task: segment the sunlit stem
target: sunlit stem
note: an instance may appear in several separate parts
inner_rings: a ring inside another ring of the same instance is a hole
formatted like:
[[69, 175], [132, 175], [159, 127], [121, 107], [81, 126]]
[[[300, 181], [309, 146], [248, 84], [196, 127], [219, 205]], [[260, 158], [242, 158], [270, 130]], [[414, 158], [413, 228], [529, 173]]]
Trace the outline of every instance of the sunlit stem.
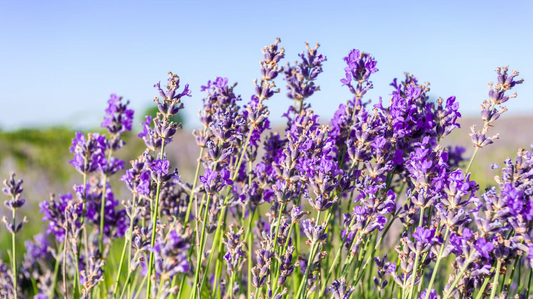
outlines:
[[[348, 232], [346, 232], [346, 235], [339, 247], [336, 253], [336, 255], [324, 281], [322, 288], [319, 293], [319, 297], [323, 296], [330, 277], [334, 270], [338, 260], [339, 260], [341, 253], [342, 250], [347, 240], [348, 236]], [[348, 227], [349, 228], [355, 223], [356, 217], [352, 217], [352, 219]], [[360, 231], [358, 231], [357, 236], [359, 232]], [[355, 243], [356, 239], [354, 239]]]
[[193, 293], [191, 297], [191, 298], [195, 299], [197, 295], [199, 278], [202, 261], [203, 252], [204, 246], [205, 235], [206, 229], [207, 219], [211, 197], [209, 194], [207, 197], [206, 209], [203, 220], [201, 237], [200, 242], [200, 249], [199, 254], [197, 257], [197, 265], [195, 273], [195, 277], [193, 285]]
[[468, 173], [474, 160], [477, 153], [479, 149], [479, 147], [476, 147], [472, 156], [470, 159], [469, 163], [465, 171], [465, 174], [469, 174]]
[[[81, 286], [79, 283], [80, 282], [79, 273], [80, 251], [82, 234], [80, 235], [78, 241], [77, 240], [78, 248], [76, 254], [76, 269], [74, 285], [74, 298], [78, 297]], [[84, 224], [84, 219], [86, 211], [87, 186], [87, 173], [83, 172], [83, 181], [84, 195], [82, 201], [82, 217], [80, 222], [83, 227]], [[87, 158], [84, 158], [84, 168], [88, 167], [87, 166]], [[85, 256], [88, 258], [88, 251]], [[85, 231], [85, 226], [82, 230]], [[87, 248], [87, 243], [86, 246]]]
[[303, 278], [298, 289], [296, 296], [293, 298], [298, 299], [299, 299], [303, 293], [304, 291], [305, 286], [307, 282], [307, 278], [309, 274], [309, 270], [311, 267], [312, 263], [314, 260], [314, 256], [316, 252], [316, 248], [320, 246], [316, 242], [311, 245], [311, 249], [310, 254], [308, 259], [305, 273]]
[[[421, 253], [417, 251], [415, 259], [415, 263], [414, 265], [412, 278], [411, 285], [411, 293], [409, 298], [413, 298], [413, 296], [415, 292], [414, 288], [417, 274], [418, 269], [418, 265], [420, 254]], [[422, 227], [422, 224], [424, 216], [424, 207], [422, 207], [421, 210], [420, 214], [419, 225], [418, 227]]]
[[[132, 216], [130, 220], [130, 226], [128, 231], [128, 235], [126, 239], [124, 244], [119, 267], [116, 278], [115, 282], [115, 286], [113, 294], [113, 299], [115, 299], [118, 291], [120, 280], [122, 269], [124, 263], [124, 259], [126, 255], [126, 249], [131, 248], [131, 244], [133, 229], [133, 224], [135, 219], [136, 199], [135, 194], [133, 197]], [[129, 278], [131, 274], [131, 267], [128, 270], [128, 276], [125, 283], [122, 293], [123, 294], [125, 289], [127, 289], [129, 284]], [[129, 259], [128, 266], [131, 262], [131, 255], [128, 254], [128, 261]]]
[[[107, 182], [107, 174], [103, 174], [103, 190], [101, 200], [100, 222], [100, 234], [99, 238], [100, 250], [102, 253], [104, 250], [104, 243], [103, 239], [104, 235], [104, 231], [105, 209], [106, 204]], [[111, 157], [113, 151], [110, 148], [107, 158], [107, 165], [109, 168], [109, 164]]]
[[57, 281], [57, 278], [59, 270], [60, 258], [59, 259], [60, 254], [63, 250], [64, 246], [65, 243], [61, 243], [60, 248], [62, 248], [57, 251], [57, 256], [55, 256], [56, 260], [54, 268], [54, 272], [52, 280], [52, 284], [51, 286], [52, 288], [49, 295], [49, 299], [53, 299], [54, 297], [55, 290]]
[[[152, 211], [152, 231], [151, 242], [150, 247], [153, 248], [155, 243], [155, 239], [157, 228], [157, 222], [159, 210], [159, 201], [161, 186], [161, 182], [157, 182], [156, 196]], [[150, 298], [152, 278], [153, 267], [154, 257], [154, 252], [150, 252], [150, 255], [148, 267], [148, 280], [147, 285], [146, 298], [148, 299]], [[165, 139], [162, 139], [161, 151], [160, 152], [159, 159], [162, 160], [164, 152], [165, 143]]]
[[[495, 297], [498, 283], [501, 266], [501, 262], [499, 261], [498, 261], [495, 275], [492, 287], [492, 291], [491, 294], [490, 299], [494, 299]], [[451, 288], [450, 290], [452, 290]]]
[[[426, 293], [425, 299], [428, 299], [434, 282], [437, 274], [440, 263], [443, 258], [442, 256], [445, 246], [444, 242], [441, 246], [437, 259], [428, 288], [427, 287], [428, 291]], [[443, 241], [446, 242], [449, 233], [449, 229], [446, 225], [446, 230]]]
[[[16, 223], [16, 208], [12, 208], [12, 223], [13, 227], [12, 236], [12, 265], [13, 271], [14, 293], [14, 298], [17, 299], [18, 293], [18, 282], [16, 258], [16, 228], [17, 230]], [[15, 199], [13, 196], [13, 200]]]
[[[459, 281], [463, 276], [464, 273], [467, 269], [470, 263], [470, 260], [474, 253], [473, 251], [468, 258], [465, 260], [465, 264], [458, 275], [455, 278], [455, 279], [451, 285], [450, 289], [449, 287], [449, 292], [444, 295], [443, 299], [444, 299], [448, 298]], [[500, 262], [499, 265], [501, 265]], [[499, 271], [499, 270], [500, 269], [496, 270]]]
[[200, 159], [202, 158], [203, 154], [205, 148], [203, 146], [200, 151], [200, 155], [199, 156], [192, 187], [189, 201], [186, 214], [184, 221], [184, 225], [182, 226], [186, 227], [187, 226], [192, 208], [192, 204], [194, 200], [194, 197], [199, 176], [199, 172], [201, 167], [201, 163]]

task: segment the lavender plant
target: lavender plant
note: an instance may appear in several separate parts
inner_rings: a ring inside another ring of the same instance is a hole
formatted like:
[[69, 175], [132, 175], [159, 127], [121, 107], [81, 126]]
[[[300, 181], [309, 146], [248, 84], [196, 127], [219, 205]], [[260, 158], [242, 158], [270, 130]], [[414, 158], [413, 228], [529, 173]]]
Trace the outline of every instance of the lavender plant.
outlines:
[[[13, 175], [5, 183], [6, 207], [12, 211], [12, 220], [3, 219], [12, 237], [11, 266], [0, 262], [0, 295], [7, 298], [34, 296], [38, 298], [249, 298], [403, 298], [529, 298], [533, 258], [533, 153], [519, 148], [516, 160], [507, 159], [502, 166], [492, 164], [502, 172], [484, 192], [468, 173], [478, 151], [494, 142], [498, 136], [486, 137], [505, 109], [501, 104], [517, 96], [506, 94], [524, 81], [506, 67], [496, 69], [498, 83], [489, 83], [489, 100], [481, 104], [482, 131], [470, 130], [474, 151], [468, 163], [462, 158], [463, 148], [441, 146], [440, 142], [459, 126], [459, 104], [454, 96], [434, 101], [429, 97], [429, 83], [423, 83], [411, 74], [391, 83], [392, 91], [388, 106], [381, 99], [373, 105], [364, 97], [373, 86], [371, 76], [378, 71], [375, 57], [359, 50], [349, 51], [341, 83], [350, 91], [350, 99], [341, 104], [328, 124], [322, 123], [307, 100], [321, 89], [316, 83], [327, 60], [316, 45], [299, 54], [300, 61], [281, 67], [286, 52], [278, 40], [262, 50], [264, 57], [260, 64], [261, 78], [254, 81], [254, 94], [246, 105], [227, 78], [217, 77], [200, 88], [205, 94], [199, 116], [202, 128], [192, 132], [200, 151], [192, 182], [184, 181], [167, 157], [168, 146], [182, 126], [173, 120], [191, 94], [188, 83], [180, 90], [180, 78], [171, 72], [165, 86], [154, 84], [159, 94], [154, 100], [159, 110], [156, 117], [147, 116], [139, 136], [147, 147], [119, 178], [129, 192], [120, 203], [114, 195], [110, 177], [124, 170], [124, 163], [112, 155], [125, 145], [122, 134], [132, 129], [133, 111], [118, 97], [112, 94], [102, 126], [108, 133], [76, 134], [71, 146], [72, 165], [82, 176], [82, 184], [74, 186], [75, 195], [67, 194], [41, 202], [40, 206], [50, 239], [54, 236], [56, 246], [41, 234], [29, 243], [20, 268], [15, 237], [25, 221], [17, 222], [17, 211], [23, 204], [21, 183]], [[287, 83], [287, 97], [293, 101], [284, 115], [288, 123], [281, 133], [270, 131], [268, 101], [280, 91], [275, 82], [280, 74]]]

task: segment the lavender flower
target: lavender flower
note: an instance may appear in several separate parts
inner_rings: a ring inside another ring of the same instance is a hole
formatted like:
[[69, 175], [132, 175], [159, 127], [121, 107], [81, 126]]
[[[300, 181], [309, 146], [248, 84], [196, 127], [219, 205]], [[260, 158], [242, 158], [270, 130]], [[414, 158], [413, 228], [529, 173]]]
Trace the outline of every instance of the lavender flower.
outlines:
[[226, 263], [228, 275], [230, 276], [237, 272], [241, 270], [245, 259], [245, 254], [243, 250], [245, 243], [241, 239], [245, 229], [241, 228], [238, 232], [234, 232], [232, 224], [230, 227], [230, 232], [226, 233], [226, 240], [223, 240], [223, 243], [226, 244], [226, 254], [224, 255], [224, 259]]
[[348, 285], [343, 277], [342, 276], [339, 280], [335, 280], [329, 288], [329, 291], [332, 292], [335, 299], [349, 299], [351, 295], [355, 290], [356, 289], [352, 286], [348, 286]]
[[155, 269], [157, 274], [160, 275], [162, 280], [170, 279], [178, 273], [189, 272], [190, 266], [186, 252], [190, 247], [188, 236], [180, 236], [177, 231], [173, 230], [163, 239], [161, 237], [151, 250], [155, 255]]
[[327, 233], [324, 232], [325, 228], [325, 222], [321, 225], [315, 225], [315, 220], [313, 219], [304, 219], [301, 223], [304, 234], [307, 236], [309, 245], [324, 241], [327, 239]]
[[87, 139], [81, 132], [77, 132], [75, 137], [72, 141], [72, 145], [70, 148], [70, 152], [74, 154], [74, 159], [69, 162], [82, 174], [88, 174], [96, 171], [99, 169], [106, 168], [105, 152], [106, 146], [105, 136], [103, 136], [97, 133], [87, 135]]
[[418, 298], [421, 299], [438, 299], [438, 296], [436, 290], [432, 289], [429, 292], [429, 296], [427, 295], [428, 291], [426, 288], [420, 295]]
[[134, 112], [133, 110], [127, 108], [129, 101], [124, 104], [122, 102], [122, 98], [114, 94], [113, 93], [108, 101], [109, 107], [105, 110], [106, 114], [102, 123], [101, 126], [107, 128], [112, 137], [110, 142], [109, 148], [115, 150], [121, 148], [125, 143], [119, 138], [123, 133], [127, 131], [131, 131], [133, 122]]

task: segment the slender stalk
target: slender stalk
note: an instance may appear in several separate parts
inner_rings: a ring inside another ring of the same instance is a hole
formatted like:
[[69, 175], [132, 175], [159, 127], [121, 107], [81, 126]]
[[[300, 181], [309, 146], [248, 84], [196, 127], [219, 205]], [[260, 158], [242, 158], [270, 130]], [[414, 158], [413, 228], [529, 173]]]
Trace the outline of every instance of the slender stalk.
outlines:
[[[80, 254], [79, 254], [81, 243], [81, 236], [82, 238], [81, 234], [78, 240], [78, 249], [76, 253], [76, 269], [74, 285], [74, 298], [78, 298], [79, 290], [82, 286], [78, 286], [78, 285], [80, 281], [79, 274], [79, 270]], [[86, 211], [87, 186], [87, 173], [83, 173], [83, 180], [84, 196], [82, 202], [83, 209], [82, 212], [81, 225], [84, 225], [84, 219]], [[87, 160], [85, 157], [84, 159], [84, 163], [86, 166], [87, 162]], [[87, 252], [86, 254], [87, 258], [89, 256]], [[83, 230], [86, 231], [85, 227], [83, 227]], [[87, 247], [87, 243], [85, 244], [86, 246], [84, 247]]]
[[[436, 262], [429, 285], [427, 289], [429, 290], [427, 293], [426, 291], [426, 295], [425, 299], [429, 299], [429, 295], [436, 277], [440, 263], [443, 258], [442, 259], [442, 254], [445, 247], [445, 244], [442, 244], [439, 253], [439, 255]], [[446, 225], [446, 230], [444, 238], [444, 243], [445, 241], [446, 243], [449, 232], [449, 229]]]
[[142, 288], [146, 282], [148, 278], [148, 276], [145, 276], [139, 286], [139, 288], [138, 288], [134, 299], [137, 299], [139, 295], [141, 292]]
[[[408, 298], [412, 299], [415, 292], [414, 288], [417, 274], [419, 257], [420, 257], [420, 253], [418, 251], [416, 254], [414, 267], [413, 270], [412, 280], [411, 282], [410, 297]], [[419, 223], [418, 227], [422, 227], [422, 224], [424, 216], [424, 207], [421, 207], [421, 209]], [[426, 187], [426, 191], [427, 193], [427, 189]]]
[[470, 169], [472, 164], [479, 149], [479, 147], [476, 147], [472, 156], [465, 171], [465, 174], [468, 174], [468, 172]]
[[[331, 266], [327, 274], [326, 278], [322, 287], [319, 293], [319, 297], [323, 296], [330, 277], [332, 273], [333, 273], [338, 260], [339, 260], [342, 250], [345, 244], [348, 237], [348, 232], [347, 232], [345, 237], [339, 247], [336, 253], [335, 257]], [[349, 226], [347, 227], [351, 227], [355, 222], [356, 218], [354, 217], [353, 216]], [[359, 230], [355, 237], [356, 239], [359, 233]], [[354, 241], [355, 243], [355, 239], [354, 238]]]
[[[199, 172], [201, 167], [200, 159], [202, 158], [204, 151], [205, 147], [202, 147], [200, 151], [200, 155], [199, 156], [192, 187], [190, 197], [189, 196], [190, 199], [188, 204], [187, 211], [184, 221], [184, 225], [182, 226], [186, 227], [187, 226], [192, 208], [192, 204], [194, 200], [195, 191], [199, 176]], [[205, 133], [205, 128], [204, 131]]]
[[164, 284], [165, 280], [162, 279], [162, 277], [160, 277], [160, 281], [159, 286], [157, 290], [156, 298], [160, 298], [160, 294]]
[[[509, 277], [507, 285], [508, 284], [510, 286], [512, 282], [512, 278], [513, 279], [517, 264], [519, 260], [520, 256], [519, 255], [516, 259]], [[520, 278], [518, 281], [518, 286], [517, 290], [519, 291]], [[500, 294], [502, 290], [502, 289], [500, 289]], [[502, 283], [502, 287], [503, 289], [503, 284]], [[505, 279], [505, 276], [504, 277]]]
[[254, 299], [258, 299], [259, 297], [259, 293], [260, 295], [261, 288], [257, 288], [256, 291], [254, 298]]
[[379, 247], [382, 241], [388, 232], [392, 224], [397, 217], [397, 215], [393, 216], [391, 220], [385, 228], [382, 235], [379, 239], [374, 248], [370, 256], [366, 259], [364, 264], [363, 265], [360, 270], [360, 274], [357, 277], [357, 278], [352, 285], [355, 286], [359, 281], [364, 273], [364, 271], [366, 267], [369, 263], [371, 259], [375, 258], [375, 253]]
[[[455, 279], [451, 285], [450, 289], [449, 287], [449, 292], [444, 295], [443, 299], [447, 299], [450, 295], [453, 290], [459, 281], [463, 276], [464, 273], [467, 269], [470, 263], [470, 259], [473, 254], [472, 252], [471, 255], [466, 259], [465, 264], [458, 275], [455, 278]], [[500, 262], [499, 265], [501, 265]], [[498, 267], [499, 269], [499, 266]]]
[[181, 299], [182, 290], [183, 290], [185, 283], [186, 277], [186, 273], [183, 273], [182, 276], [180, 283], [180, 284], [177, 297], [179, 299]]
[[[212, 259], [214, 255], [212, 255], [210, 254], [205, 268], [209, 270]], [[204, 275], [200, 284], [200, 290], [202, 290], [206, 280], [207, 280], [207, 275]], [[223, 236], [218, 235], [224, 233], [221, 231], [219, 231], [218, 234], [215, 234], [215, 240], [218, 240], [218, 238], [223, 238]], [[221, 242], [220, 241], [218, 250], [220, 253], [221, 248], [223, 243]]]
[[304, 272], [304, 276], [299, 286], [298, 291], [295, 297], [293, 298], [298, 299], [299, 299], [306, 284], [308, 275], [309, 275], [309, 270], [311, 267], [312, 261], [314, 260], [314, 256], [318, 245], [319, 244], [313, 243], [311, 247], [311, 249], [307, 264], [305, 274]]
[[[53, 299], [54, 297], [55, 290], [57, 281], [57, 278], [59, 270], [60, 258], [56, 258], [56, 260], [54, 268], [54, 272], [52, 280], [52, 289], [49, 295], [49, 299]], [[57, 251], [58, 256], [61, 251], [63, 251], [64, 243], [61, 243], [61, 249]]]
[[[307, 284], [307, 279], [315, 257], [316, 252], [319, 248], [320, 246], [319, 242], [314, 242], [311, 247], [311, 249], [304, 276], [301, 283], [300, 284], [297, 295], [295, 298], [298, 299], [300, 298], [300, 295], [305, 295]], [[316, 219], [316, 223], [319, 223], [321, 213], [320, 209], [317, 213]]]
[[252, 260], [253, 250], [253, 233], [251, 233], [253, 219], [257, 210], [259, 210], [257, 206], [253, 211], [251, 217], [250, 215], [250, 220], [248, 228], [248, 234], [247, 238], [245, 238], [248, 242], [248, 253], [247, 251], [248, 259], [248, 266], [247, 273], [248, 271], [247, 292], [247, 298], [250, 298], [250, 294], [252, 286], [252, 281], [251, 277], [252, 277], [251, 271], [253, 264]]
[[528, 278], [527, 294], [530, 294], [531, 281], [532, 281], [533, 268], [530, 268], [529, 279]]
[[[222, 238], [221, 235], [223, 235], [222, 229], [222, 223], [223, 219], [226, 219], [227, 206], [226, 205], [227, 202], [225, 202], [221, 212], [218, 218], [217, 228], [215, 234], [215, 238], [212, 245], [212, 248], [217, 248], [217, 244], [221, 249], [221, 242]], [[242, 163], [245, 153], [250, 141], [251, 136], [253, 132], [252, 128], [249, 133], [237, 164], [232, 180], [235, 181], [238, 175], [240, 167]], [[211, 250], [209, 254], [208, 262], [209, 264], [216, 250]], [[213, 288], [213, 295], [214, 295], [218, 278], [217, 272], [215, 272], [215, 285]], [[228, 186], [227, 191], [227, 196], [230, 193], [234, 186]], [[220, 258], [218, 259], [216, 268], [218, 268]], [[226, 201], [230, 197], [226, 196]], [[203, 287], [203, 281], [201, 285]], [[259, 105], [261, 103], [261, 99], [260, 101]], [[219, 250], [217, 251], [220, 252], [220, 248]]]
[[501, 263], [502, 262], [498, 261], [495, 276], [493, 282], [492, 290], [491, 294], [490, 299], [494, 299], [495, 295], [496, 295], [497, 285], [499, 281], [499, 276], [501, 267]]
[[[519, 261], [518, 266], [518, 278], [517, 293], [520, 294], [521, 280], [522, 282], [521, 275], [521, 263], [522, 265], [521, 261]], [[520, 258], [521, 260], [521, 257]]]
[[68, 241], [65, 238], [63, 245], [64, 243], [63, 250], [63, 269], [62, 273], [63, 283], [63, 290], [66, 296], [67, 295], [68, 295], [66, 279], [66, 249], [67, 247], [65, 243]]
[[[295, 223], [291, 223], [289, 230], [288, 236], [286, 241], [283, 247], [281, 248], [280, 249], [280, 255], [282, 255], [287, 249], [289, 241], [292, 231], [294, 224]], [[276, 273], [274, 282], [277, 283], [281, 273], [277, 270], [280, 268], [276, 268]], [[280, 287], [279, 285], [276, 289], [276, 292], [274, 292], [275, 295], [277, 291]], [[251, 268], [250, 271], [251, 273]], [[251, 266], [251, 263], [250, 264]]]
[[[476, 299], [481, 299], [482, 296], [484, 291], [490, 280], [490, 275], [487, 277], [486, 277], [484, 282], [476, 297]], [[493, 267], [493, 271], [492, 269], [491, 274], [493, 273], [494, 269]]]
[[[223, 243], [217, 241], [223, 237], [219, 235], [224, 233], [221, 228], [217, 226], [217, 230], [215, 232], [215, 236], [213, 241], [212, 248], [208, 259], [208, 263], [206, 268], [207, 270], [214, 256], [213, 252], [215, 248], [218, 254], [215, 266], [214, 282], [212, 286], [212, 298], [215, 298], [218, 285], [218, 278], [222, 271], [222, 255], [221, 253], [223, 249]], [[200, 285], [200, 290], [202, 290], [207, 277], [205, 274]], [[223, 220], [226, 221], [225, 206], [223, 209], [224, 216]], [[219, 219], [218, 225], [221, 225], [223, 219]]]
[[[275, 229], [275, 234], [273, 247], [273, 251], [276, 252], [277, 243], [279, 231], [280, 225], [281, 227], [281, 217], [282, 213], [285, 208], [286, 204], [284, 203], [283, 203], [280, 208], [278, 213], [276, 231]], [[275, 278], [277, 274], [277, 260], [273, 259], [272, 265], [272, 270], [270, 274], [271, 283], [271, 287], [273, 290], [276, 283], [276, 282]]]
[[[130, 226], [128, 231], [128, 235], [125, 240], [118, 270], [116, 279], [115, 286], [113, 293], [113, 299], [115, 299], [119, 286], [120, 279], [124, 260], [126, 253], [126, 251], [129, 247], [128, 262], [128, 271], [131, 272], [131, 242], [133, 230], [133, 225], [136, 215], [130, 219]], [[133, 199], [133, 208], [131, 212], [132, 214], [135, 213], [136, 203], [136, 197], [134, 194]], [[128, 288], [128, 284], [130, 273], [128, 273], [128, 277], [124, 286], [123, 291]]]
[[[104, 231], [105, 209], [106, 203], [107, 181], [107, 174], [103, 174], [103, 190], [101, 200], [100, 222], [100, 234], [99, 238], [100, 250], [102, 253], [104, 249], [104, 240], [103, 242]], [[110, 148], [107, 158], [107, 166], [109, 162], [113, 152]]]
[[200, 249], [199, 254], [197, 258], [198, 259], [197, 264], [195, 275], [195, 279], [193, 285], [193, 293], [191, 297], [191, 298], [195, 299], [197, 295], [198, 285], [201, 266], [202, 262], [202, 258], [204, 246], [204, 242], [206, 229], [208, 210], [209, 212], [210, 199], [211, 195], [208, 195], [207, 198], [206, 208], [206, 212], [204, 214], [200, 244]]
[[[125, 244], [124, 244], [121, 256], [119, 267], [115, 281], [115, 287], [113, 293], [113, 299], [115, 299], [118, 291], [120, 280], [122, 269], [123, 264], [126, 253], [127, 248], [128, 240], [125, 240]], [[131, 271], [129, 268], [128, 278], [127, 276], [126, 283], [128, 283], [129, 278]], [[126, 284], [123, 289], [123, 290], [122, 294], [126, 288], [127, 290], [127, 288]]]
[[[159, 212], [159, 201], [161, 186], [161, 182], [157, 182], [157, 186], [156, 193], [155, 203], [152, 210], [152, 229], [151, 243], [150, 245], [152, 249], [154, 245], [157, 227], [157, 220]], [[154, 261], [154, 253], [150, 251], [150, 255], [148, 267], [148, 274], [147, 272], [148, 277], [146, 297], [148, 299], [150, 298], [151, 288], [151, 284], [152, 280], [151, 278], [153, 269], [152, 265]], [[159, 159], [163, 159], [164, 150], [165, 144], [165, 139], [162, 139], [161, 151], [160, 152]]]
[[227, 292], [229, 292], [229, 298], [231, 299], [235, 298], [233, 296], [233, 286], [236, 274], [237, 273], [232, 273], [231, 278], [230, 276], [230, 281], [229, 285], [227, 289]]
[[14, 207], [12, 210], [12, 222], [13, 226], [12, 239], [12, 264], [13, 272], [14, 294], [14, 298], [17, 299], [18, 297], [18, 282], [17, 278], [18, 278], [17, 272], [16, 255], [16, 210]]

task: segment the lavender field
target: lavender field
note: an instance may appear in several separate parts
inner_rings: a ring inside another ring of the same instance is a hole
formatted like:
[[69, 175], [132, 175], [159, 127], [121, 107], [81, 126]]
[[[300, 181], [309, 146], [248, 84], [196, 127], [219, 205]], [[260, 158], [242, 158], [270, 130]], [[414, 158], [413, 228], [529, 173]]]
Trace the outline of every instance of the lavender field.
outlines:
[[[0, 231], [0, 298], [336, 298], [421, 298], [530, 298], [533, 272], [533, 173], [532, 134], [533, 116], [507, 112], [506, 103], [529, 100], [516, 94], [526, 83], [517, 71], [507, 66], [498, 66], [485, 94], [479, 94], [480, 116], [462, 116], [459, 99], [451, 95], [430, 96], [430, 84], [410, 74], [390, 80], [389, 93], [378, 100], [368, 101], [368, 94], [374, 87], [372, 80], [381, 67], [374, 55], [354, 48], [345, 55], [343, 75], [337, 79], [348, 100], [337, 100], [334, 117], [321, 117], [309, 101], [321, 91], [318, 82], [329, 60], [318, 45], [308, 45], [297, 57], [287, 57], [280, 39], [263, 48], [254, 83], [242, 88], [224, 77], [214, 77], [196, 90], [187, 83], [187, 74], [169, 73], [165, 82], [154, 78], [154, 115], [136, 115], [127, 99], [111, 94], [98, 129], [79, 133], [67, 127], [0, 131], [1, 173], [5, 178], [3, 218], [5, 230]], [[176, 118], [187, 109], [192, 93], [203, 94], [198, 128], [184, 129]], [[274, 97], [288, 97], [283, 124], [272, 124], [269, 105]], [[250, 99], [238, 95], [241, 88], [254, 89]]]

